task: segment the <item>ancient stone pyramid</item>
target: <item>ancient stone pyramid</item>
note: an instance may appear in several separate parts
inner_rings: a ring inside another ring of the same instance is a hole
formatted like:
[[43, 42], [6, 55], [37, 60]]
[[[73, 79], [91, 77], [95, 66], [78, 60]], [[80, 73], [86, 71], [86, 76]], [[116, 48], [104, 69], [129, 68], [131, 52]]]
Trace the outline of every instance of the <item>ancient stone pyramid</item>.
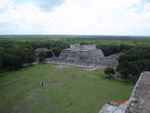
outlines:
[[74, 44], [69, 46], [71, 47], [63, 50], [62, 51], [58, 58], [53, 58], [47, 59], [48, 62], [52, 62], [56, 63], [76, 65], [87, 66], [95, 65], [99, 63], [100, 62], [100, 58], [103, 58], [104, 56], [104, 55], [101, 49], [97, 49], [96, 46], [97, 45], [84, 45], [78, 44]]
[[63, 50], [62, 49], [61, 55], [60, 53], [59, 57], [49, 58], [45, 61], [48, 63], [65, 64], [73, 65], [77, 65], [87, 67], [85, 66], [92, 67], [96, 67], [94, 66], [99, 65], [107, 67], [111, 67], [116, 68], [118, 64], [118, 59], [121, 54], [119, 53], [115, 54], [105, 57], [101, 49], [97, 49], [95, 44], [91, 45], [74, 44], [73, 44], [69, 46], [71, 47]]
[[94, 65], [98, 63], [99, 63], [99, 59], [104, 57], [104, 56], [103, 52], [99, 49], [96, 48], [96, 45], [89, 45], [73, 44], [75, 45], [70, 45], [70, 48], [66, 49], [64, 49], [61, 53], [59, 57], [59, 62], [70, 63], [70, 64], [85, 65]]

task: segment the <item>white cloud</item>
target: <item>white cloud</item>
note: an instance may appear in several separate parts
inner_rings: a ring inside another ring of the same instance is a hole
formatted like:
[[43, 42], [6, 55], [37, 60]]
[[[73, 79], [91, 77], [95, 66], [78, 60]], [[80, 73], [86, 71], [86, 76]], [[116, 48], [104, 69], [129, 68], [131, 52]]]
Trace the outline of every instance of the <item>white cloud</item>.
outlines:
[[7, 4], [7, 0], [1, 0], [0, 3], [0, 8], [4, 8]]
[[[150, 35], [149, 28], [150, 30], [150, 3], [145, 4], [143, 11], [139, 12], [137, 12], [139, 6], [141, 1], [139, 0], [81, 0], [66, 0], [66, 2], [60, 6], [56, 7], [52, 12], [43, 12], [32, 2], [21, 5], [12, 5], [13, 8], [8, 8], [5, 14], [0, 14], [0, 32], [2, 34], [8, 33], [7, 29], [13, 31], [10, 33], [19, 34], [23, 34], [27, 33], [34, 34], [86, 34], [95, 34], [104, 35], [102, 34], [111, 35]], [[7, 26], [4, 27], [5, 23]], [[3, 25], [2, 29], [1, 25]]]
[[33, 0], [36, 5], [42, 10], [40, 11], [46, 11], [47, 12], [51, 11], [56, 7], [64, 3], [66, 1], [64, 0]]
[[0, 9], [3, 9], [12, 8], [13, 4], [13, 0], [0, 0]]

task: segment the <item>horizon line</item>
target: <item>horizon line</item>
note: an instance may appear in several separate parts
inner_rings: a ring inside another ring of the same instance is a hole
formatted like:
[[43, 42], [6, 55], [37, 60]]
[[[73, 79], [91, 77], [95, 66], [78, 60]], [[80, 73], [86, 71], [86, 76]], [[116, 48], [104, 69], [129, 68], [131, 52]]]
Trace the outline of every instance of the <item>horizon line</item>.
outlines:
[[142, 37], [140, 36], [145, 37], [150, 37], [150, 35], [104, 35], [90, 34], [0, 34], [0, 36], [43, 36], [41, 35], [46, 36], [115, 36], [120, 37], [118, 36], [125, 37]]

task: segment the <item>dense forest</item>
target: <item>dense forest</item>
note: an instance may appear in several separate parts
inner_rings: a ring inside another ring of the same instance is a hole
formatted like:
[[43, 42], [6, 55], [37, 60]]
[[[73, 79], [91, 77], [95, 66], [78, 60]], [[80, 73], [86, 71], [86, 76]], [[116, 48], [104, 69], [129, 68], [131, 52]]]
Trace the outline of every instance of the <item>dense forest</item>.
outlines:
[[35, 61], [34, 56], [34, 50], [37, 48], [45, 47], [50, 49], [54, 51], [55, 56], [59, 56], [59, 55], [62, 50], [63, 49], [68, 48], [70, 44], [78, 43], [83, 44], [96, 44], [97, 48], [99, 48], [103, 50], [105, 56], [108, 56], [115, 53], [121, 52], [125, 53], [119, 58], [119, 64], [116, 70], [126, 77], [131, 76], [136, 76], [138, 77], [141, 72], [144, 71], [150, 70], [150, 38], [148, 37], [134, 37], [104, 36], [41, 36], [33, 36], [27, 35], [25, 36], [0, 36], [0, 72], [4, 72], [4, 71], [20, 69], [24, 64], [31, 64]]

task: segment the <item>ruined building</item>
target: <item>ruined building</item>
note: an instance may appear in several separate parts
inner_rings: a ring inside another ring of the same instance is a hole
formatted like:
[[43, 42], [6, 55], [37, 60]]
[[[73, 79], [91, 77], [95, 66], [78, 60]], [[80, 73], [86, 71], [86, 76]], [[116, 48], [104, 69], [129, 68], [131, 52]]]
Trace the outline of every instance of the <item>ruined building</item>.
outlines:
[[52, 50], [51, 50], [47, 48], [37, 48], [34, 52], [34, 56], [36, 61], [39, 62], [40, 62], [40, 57], [39, 56], [40, 52], [44, 51], [44, 52], [48, 53], [49, 51], [52, 55], [52, 57], [55, 57], [55, 55]]
[[62, 51], [58, 58], [54, 57], [56, 58], [49, 58], [48, 57], [47, 62], [50, 63], [65, 64], [76, 65], [87, 67], [93, 67], [97, 65], [103, 65], [101, 66], [111, 67], [115, 68], [118, 64], [118, 57], [120, 56], [120, 52], [119, 54], [114, 54], [110, 56], [106, 57], [104, 55], [101, 49], [97, 49], [95, 44], [91, 45], [84, 45], [78, 44], [74, 44], [69, 46], [71, 47], [63, 50]]

